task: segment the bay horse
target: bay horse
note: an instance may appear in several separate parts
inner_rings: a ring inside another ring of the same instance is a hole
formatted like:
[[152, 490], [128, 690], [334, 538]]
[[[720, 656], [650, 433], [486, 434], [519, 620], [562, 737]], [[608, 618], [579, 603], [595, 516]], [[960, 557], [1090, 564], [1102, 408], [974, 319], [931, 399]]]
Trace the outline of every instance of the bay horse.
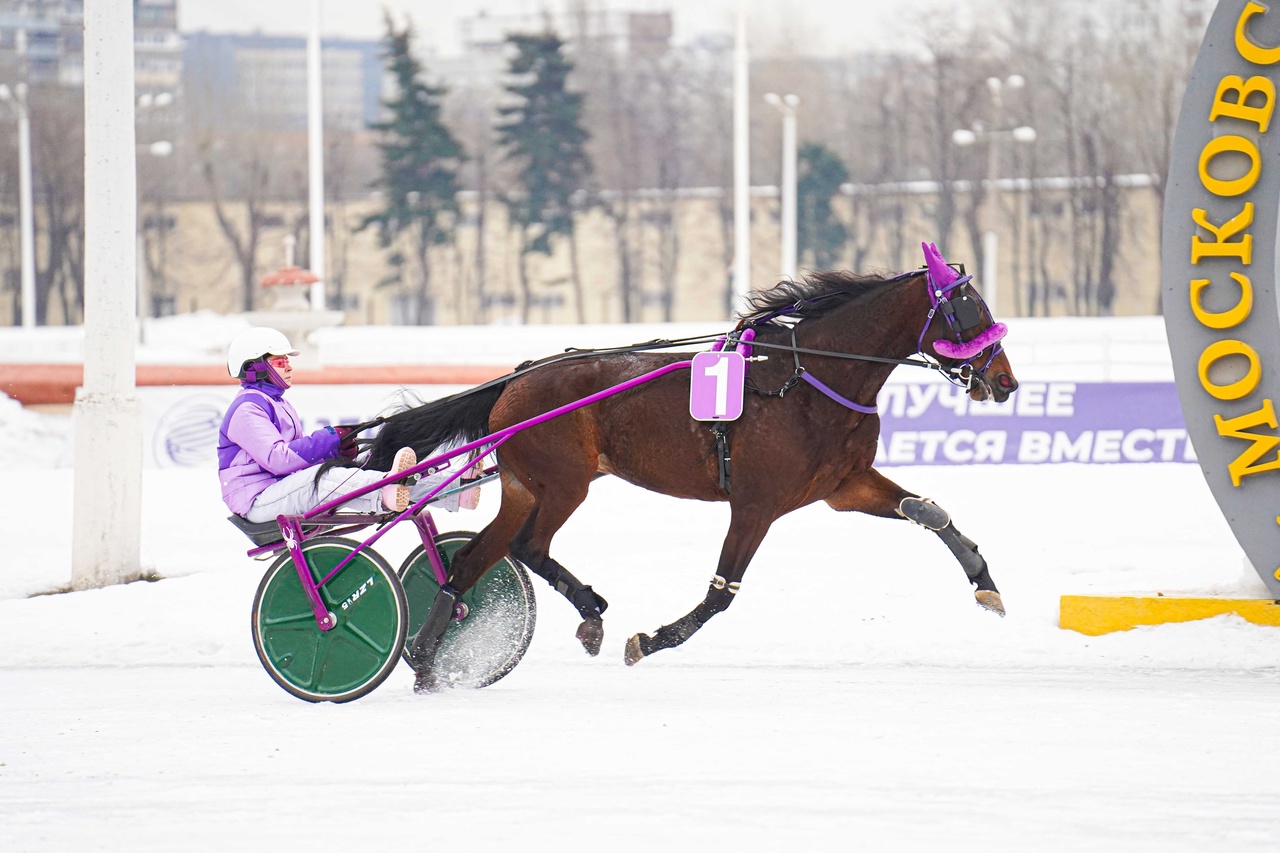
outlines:
[[[502, 557], [513, 556], [570, 600], [582, 619], [576, 635], [591, 656], [600, 653], [606, 600], [550, 556], [552, 538], [587, 496], [593, 478], [608, 473], [646, 489], [679, 498], [729, 502], [732, 517], [706, 597], [691, 612], [650, 634], [635, 634], [625, 643], [625, 664], [682, 643], [733, 602], [753, 555], [776, 518], [820, 500], [838, 511], [909, 520], [934, 532], [960, 562], [982, 607], [1003, 615], [1002, 601], [976, 544], [957, 529], [944, 508], [897, 485], [873, 468], [880, 425], [875, 409], [877, 393], [899, 363], [928, 364], [968, 390], [971, 399], [1004, 402], [1018, 386], [1000, 342], [1007, 330], [991, 316], [970, 278], [946, 263], [931, 244], [924, 244], [927, 268], [890, 277], [819, 271], [751, 294], [730, 343], [751, 328], [753, 347], [767, 359], [750, 362], [743, 413], [729, 425], [695, 421], [688, 412], [690, 375], [682, 369], [515, 433], [497, 452], [502, 501], [496, 517], [454, 557], [449, 578], [411, 647], [418, 693], [440, 688], [432, 672], [435, 653], [459, 597]], [[369, 466], [385, 470], [397, 448], [411, 445], [422, 459], [443, 443], [475, 440], [687, 357], [689, 353], [605, 352], [523, 367], [502, 381], [391, 415], [370, 447]]]

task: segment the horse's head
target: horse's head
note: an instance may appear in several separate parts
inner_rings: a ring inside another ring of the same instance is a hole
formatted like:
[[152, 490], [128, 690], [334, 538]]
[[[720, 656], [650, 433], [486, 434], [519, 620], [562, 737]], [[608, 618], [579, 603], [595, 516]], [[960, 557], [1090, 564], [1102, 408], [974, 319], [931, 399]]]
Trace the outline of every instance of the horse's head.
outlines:
[[972, 282], [972, 277], [961, 273], [947, 264], [933, 244], [924, 243], [927, 270], [925, 278], [932, 310], [919, 339], [919, 351], [936, 358], [940, 365], [957, 381], [966, 384], [971, 399], [978, 401], [992, 399], [1003, 403], [1019, 386], [1000, 342], [1008, 332], [1005, 324], [996, 321]]

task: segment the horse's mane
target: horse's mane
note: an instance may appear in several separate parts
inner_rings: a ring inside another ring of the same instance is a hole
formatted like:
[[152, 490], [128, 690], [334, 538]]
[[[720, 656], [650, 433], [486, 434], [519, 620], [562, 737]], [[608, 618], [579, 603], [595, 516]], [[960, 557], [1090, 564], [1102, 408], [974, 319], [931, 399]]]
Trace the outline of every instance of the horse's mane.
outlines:
[[759, 323], [785, 309], [787, 316], [801, 319], [824, 315], [836, 307], [858, 299], [877, 290], [888, 282], [900, 280], [900, 276], [887, 277], [881, 274], [857, 274], [846, 271], [833, 270], [829, 271], [811, 271], [805, 274], [800, 281], [786, 280], [769, 289], [754, 291], [747, 296], [748, 310], [738, 316], [743, 324]]

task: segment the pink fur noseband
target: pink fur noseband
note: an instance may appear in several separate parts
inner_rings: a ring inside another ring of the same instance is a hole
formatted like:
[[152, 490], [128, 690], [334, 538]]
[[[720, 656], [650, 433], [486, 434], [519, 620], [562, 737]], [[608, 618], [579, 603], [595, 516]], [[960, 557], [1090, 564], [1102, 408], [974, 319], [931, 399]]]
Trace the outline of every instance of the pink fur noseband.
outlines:
[[971, 340], [959, 343], [954, 342], [944, 339], [939, 339], [934, 342], [933, 347], [938, 355], [955, 360], [964, 360], [972, 358], [1005, 337], [1008, 331], [1007, 326], [1001, 322], [995, 322], [980, 334]]

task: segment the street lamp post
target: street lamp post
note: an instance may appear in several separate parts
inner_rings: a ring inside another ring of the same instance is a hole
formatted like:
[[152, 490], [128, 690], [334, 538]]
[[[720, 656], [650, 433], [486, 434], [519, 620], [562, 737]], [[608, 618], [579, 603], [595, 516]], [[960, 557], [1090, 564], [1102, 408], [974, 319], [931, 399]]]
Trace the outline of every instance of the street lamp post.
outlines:
[[783, 119], [783, 134], [781, 184], [780, 191], [781, 203], [781, 276], [794, 278], [797, 272], [797, 186], [796, 109], [800, 101], [798, 96], [791, 94], [781, 96], [771, 92], [764, 96], [765, 101], [779, 111]]
[[27, 84], [19, 82], [11, 90], [6, 84], [0, 84], [0, 100], [12, 105], [17, 115], [19, 135], [19, 199], [21, 278], [20, 287], [22, 328], [33, 328], [36, 324], [35, 256], [34, 243], [34, 213], [32, 193], [32, 178], [30, 120], [27, 99]]
[[320, 0], [312, 0], [310, 26], [307, 45], [309, 213], [310, 270], [318, 279], [311, 287], [310, 295], [312, 311], [325, 310], [326, 267], [323, 143], [323, 114], [320, 29], [321, 21]]
[[998, 306], [998, 270], [997, 266], [998, 248], [997, 225], [999, 217], [998, 183], [999, 177], [999, 137], [1009, 136], [1016, 142], [1030, 143], [1036, 140], [1036, 131], [1031, 126], [1020, 126], [1013, 128], [1002, 128], [1003, 115], [1003, 91], [1021, 89], [1026, 83], [1020, 75], [1011, 75], [1004, 79], [991, 77], [985, 82], [992, 97], [993, 113], [990, 128], [977, 123], [972, 130], [961, 129], [953, 132], [951, 141], [960, 146], [970, 145], [982, 138], [987, 144], [987, 194], [982, 253], [983, 257], [983, 293], [992, 315], [996, 315]]
[[749, 70], [745, 0], [739, 0], [737, 7], [733, 67], [733, 163], [734, 257], [732, 270], [733, 298], [728, 308], [731, 315], [741, 304], [750, 290], [751, 278], [749, 155]]

